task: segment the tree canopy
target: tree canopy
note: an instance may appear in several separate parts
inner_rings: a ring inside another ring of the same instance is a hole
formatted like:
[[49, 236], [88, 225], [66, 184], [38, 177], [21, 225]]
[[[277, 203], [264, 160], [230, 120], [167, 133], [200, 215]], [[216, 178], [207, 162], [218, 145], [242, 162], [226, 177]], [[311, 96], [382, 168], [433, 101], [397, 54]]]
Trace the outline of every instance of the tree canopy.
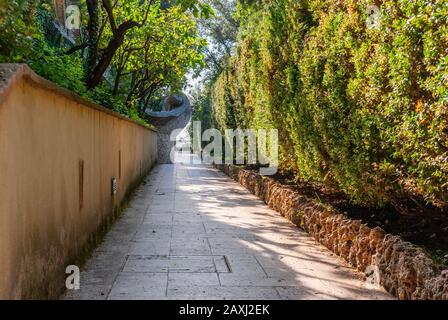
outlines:
[[0, 62], [26, 62], [39, 74], [86, 97], [130, 116], [141, 116], [156, 95], [160, 95], [169, 90], [181, 90], [185, 82], [185, 74], [193, 69], [201, 68], [203, 64], [203, 52], [206, 42], [199, 34], [196, 21], [200, 18], [205, 19], [212, 14], [212, 9], [208, 4], [195, 0], [161, 1], [151, 0], [97, 0], [71, 1], [79, 6], [81, 16], [80, 27], [73, 42], [65, 41], [58, 36], [61, 31], [54, 28], [55, 15], [51, 1], [2, 0], [0, 8], [1, 12], [0, 25], [4, 35], [0, 40]]

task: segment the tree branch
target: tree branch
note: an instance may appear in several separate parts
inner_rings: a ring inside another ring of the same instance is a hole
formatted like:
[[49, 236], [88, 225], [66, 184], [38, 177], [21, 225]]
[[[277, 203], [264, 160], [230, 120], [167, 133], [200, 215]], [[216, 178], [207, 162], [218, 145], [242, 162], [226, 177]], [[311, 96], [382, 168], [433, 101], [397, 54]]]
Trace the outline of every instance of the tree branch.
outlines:
[[76, 51], [84, 49], [88, 47], [88, 44], [86, 43], [82, 43], [84, 44], [77, 45], [71, 48], [64, 53], [67, 55], [69, 55], [75, 53]]
[[113, 36], [117, 36], [117, 27], [115, 19], [113, 13], [112, 5], [110, 1], [111, 0], [102, 0], [103, 6], [107, 14], [111, 28], [112, 32], [115, 35]]

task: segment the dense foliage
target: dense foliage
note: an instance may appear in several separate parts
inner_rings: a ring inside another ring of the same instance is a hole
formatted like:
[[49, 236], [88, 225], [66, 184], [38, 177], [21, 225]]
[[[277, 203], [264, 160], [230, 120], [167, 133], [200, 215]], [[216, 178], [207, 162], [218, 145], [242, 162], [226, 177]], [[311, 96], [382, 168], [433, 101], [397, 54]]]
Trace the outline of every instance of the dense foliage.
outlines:
[[402, 198], [421, 200], [440, 206], [446, 206], [448, 202], [448, 0], [379, 0], [374, 2], [380, 9], [380, 13], [371, 12], [364, 1], [352, 0], [329, 1], [317, 0], [268, 0], [243, 2], [238, 12], [241, 24], [236, 52], [213, 86], [211, 95], [214, 117], [221, 128], [276, 127], [280, 133], [281, 170], [294, 172], [297, 178], [318, 181], [342, 190], [356, 203], [372, 205], [398, 204]]
[[1, 61], [15, 62], [20, 61], [25, 57], [31, 56], [31, 51], [33, 38], [38, 30], [34, 21], [35, 17], [36, 5], [33, 1], [19, 0], [0, 0], [0, 28], [1, 32], [0, 43], [0, 57]]
[[190, 70], [201, 67], [203, 60], [202, 50], [207, 42], [199, 36], [196, 25], [196, 16], [207, 17], [211, 12], [209, 7], [196, 0], [184, 0], [162, 5], [164, 1], [118, 1], [102, 0], [70, 2], [77, 3], [81, 13], [81, 27], [71, 41], [61, 34], [62, 25], [59, 29], [54, 25], [58, 20], [51, 1], [0, 0], [0, 27], [2, 34], [0, 41], [0, 62], [25, 62], [40, 75], [64, 87], [114, 110], [140, 121], [146, 108], [151, 107], [151, 102], [168, 91], [181, 90], [186, 81], [186, 75]]

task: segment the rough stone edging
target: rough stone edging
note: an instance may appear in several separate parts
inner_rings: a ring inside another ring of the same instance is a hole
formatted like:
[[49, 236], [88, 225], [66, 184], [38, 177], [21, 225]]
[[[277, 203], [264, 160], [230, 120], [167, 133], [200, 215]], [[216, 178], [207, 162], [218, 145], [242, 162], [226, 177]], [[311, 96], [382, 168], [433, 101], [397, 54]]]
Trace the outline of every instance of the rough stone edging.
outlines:
[[359, 220], [351, 220], [327, 207], [313, 199], [311, 199], [272, 179], [242, 168], [227, 164], [215, 166], [248, 189], [252, 193], [260, 198], [270, 207], [310, 234], [317, 241], [344, 259], [351, 265], [363, 273], [368, 266], [377, 266], [380, 274], [380, 283], [388, 292], [400, 299], [409, 299], [420, 300], [427, 299], [448, 300], [448, 269], [442, 270], [434, 264], [433, 260], [420, 248], [396, 236], [387, 233], [379, 227], [373, 228], [368, 227]]

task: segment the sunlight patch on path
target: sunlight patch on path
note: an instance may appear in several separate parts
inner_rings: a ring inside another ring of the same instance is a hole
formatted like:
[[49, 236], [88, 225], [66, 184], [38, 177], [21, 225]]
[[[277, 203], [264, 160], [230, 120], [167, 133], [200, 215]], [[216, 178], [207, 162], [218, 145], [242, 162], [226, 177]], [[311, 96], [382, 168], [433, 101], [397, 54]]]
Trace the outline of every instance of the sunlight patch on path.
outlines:
[[198, 164], [158, 165], [139, 189], [130, 206], [108, 234], [86, 265], [81, 275], [81, 290], [69, 291], [61, 298], [68, 299], [391, 299], [385, 291], [367, 289], [360, 274], [349, 268], [343, 261], [321, 246], [231, 179], [211, 167]]

